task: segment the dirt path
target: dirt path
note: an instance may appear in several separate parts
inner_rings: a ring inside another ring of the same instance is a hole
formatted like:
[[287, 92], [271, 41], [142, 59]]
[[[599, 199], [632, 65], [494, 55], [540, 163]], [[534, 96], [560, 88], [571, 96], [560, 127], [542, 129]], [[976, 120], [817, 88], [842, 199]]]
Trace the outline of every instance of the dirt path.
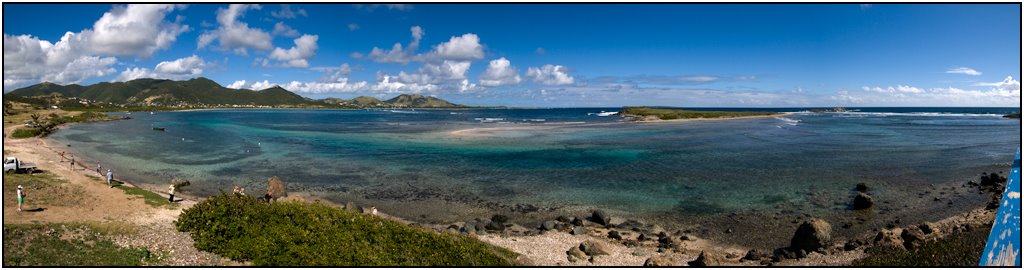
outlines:
[[[41, 211], [18, 211], [15, 198], [3, 198], [3, 223], [8, 224], [89, 222], [120, 222], [133, 225], [139, 229], [136, 233], [122, 236], [116, 236], [114, 242], [122, 246], [144, 246], [150, 249], [168, 255], [159, 264], [164, 265], [230, 265], [234, 263], [213, 254], [196, 250], [189, 234], [175, 231], [173, 223], [183, 210], [195, 204], [195, 200], [185, 199], [178, 202], [174, 208], [149, 206], [141, 197], [125, 194], [121, 189], [111, 188], [105, 183], [86, 176], [99, 176], [94, 169], [95, 164], [83, 164], [88, 168], [83, 168], [77, 164], [74, 169], [69, 168], [69, 161], [62, 162], [56, 150], [40, 138], [12, 139], [5, 137], [3, 141], [3, 149], [10, 154], [4, 156], [15, 156], [26, 161], [36, 163], [39, 169], [67, 181], [66, 185], [81, 193], [71, 201], [63, 201], [56, 205], [46, 205], [33, 203], [31, 190], [27, 190], [26, 205], [22, 208], [31, 209], [41, 208]], [[5, 133], [9, 135], [16, 126], [5, 128]], [[124, 185], [131, 186], [130, 182]]]

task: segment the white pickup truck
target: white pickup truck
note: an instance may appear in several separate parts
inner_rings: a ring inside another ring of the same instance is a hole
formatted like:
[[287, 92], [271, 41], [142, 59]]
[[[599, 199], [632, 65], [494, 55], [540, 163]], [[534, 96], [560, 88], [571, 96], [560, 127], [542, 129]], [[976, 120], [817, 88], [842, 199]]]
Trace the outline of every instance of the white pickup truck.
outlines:
[[23, 162], [19, 159], [15, 157], [6, 157], [4, 163], [3, 167], [5, 172], [25, 172], [32, 173], [37, 169], [35, 163]]

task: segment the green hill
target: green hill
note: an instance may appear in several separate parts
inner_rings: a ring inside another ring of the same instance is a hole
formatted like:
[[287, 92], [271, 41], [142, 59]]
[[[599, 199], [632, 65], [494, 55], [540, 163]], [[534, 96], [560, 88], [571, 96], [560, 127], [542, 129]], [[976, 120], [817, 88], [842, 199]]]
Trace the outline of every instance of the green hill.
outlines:
[[177, 108], [252, 106], [296, 107], [361, 108], [384, 108], [393, 107], [416, 108], [453, 108], [466, 106], [454, 104], [438, 98], [428, 96], [403, 94], [385, 101], [370, 96], [360, 96], [350, 100], [335, 98], [327, 98], [319, 100], [308, 99], [278, 86], [256, 91], [252, 90], [227, 88], [209, 79], [201, 77], [183, 81], [156, 79], [139, 79], [123, 82], [103, 82], [85, 86], [75, 84], [61, 85], [46, 82], [11, 91], [3, 96], [22, 99], [27, 103], [42, 106], [56, 105], [65, 108], [74, 108], [95, 106], [100, 108], [121, 107], [152, 108], [156, 107]]
[[207, 78], [195, 78], [184, 81], [180, 81], [153, 79], [140, 79], [124, 82], [103, 82], [87, 86], [73, 85], [63, 86], [46, 82], [15, 90], [8, 94], [20, 96], [46, 96], [58, 94], [68, 98], [74, 97], [97, 102], [105, 102], [122, 105], [137, 106], [200, 106], [237, 105], [263, 105], [270, 106], [311, 104], [312, 101], [277, 86], [259, 91], [226, 88]]
[[432, 108], [443, 108], [462, 107], [464, 106], [451, 103], [444, 100], [433, 97], [419, 95], [417, 94], [403, 94], [383, 102], [394, 107]]

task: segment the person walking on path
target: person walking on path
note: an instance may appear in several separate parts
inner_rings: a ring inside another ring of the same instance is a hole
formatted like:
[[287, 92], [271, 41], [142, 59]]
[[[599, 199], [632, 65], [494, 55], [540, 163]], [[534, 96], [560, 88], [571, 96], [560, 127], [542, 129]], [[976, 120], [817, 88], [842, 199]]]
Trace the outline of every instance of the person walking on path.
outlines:
[[25, 192], [23, 191], [23, 187], [20, 185], [18, 185], [17, 188], [17, 198], [18, 206], [17, 211], [22, 211], [22, 206], [24, 202]]
[[173, 184], [172, 183], [169, 187], [169, 197], [168, 201], [173, 203], [174, 201], [175, 189], [175, 185]]
[[108, 169], [107, 172], [106, 176], [107, 182], [111, 189], [113, 187], [112, 184], [113, 174], [111, 169]]

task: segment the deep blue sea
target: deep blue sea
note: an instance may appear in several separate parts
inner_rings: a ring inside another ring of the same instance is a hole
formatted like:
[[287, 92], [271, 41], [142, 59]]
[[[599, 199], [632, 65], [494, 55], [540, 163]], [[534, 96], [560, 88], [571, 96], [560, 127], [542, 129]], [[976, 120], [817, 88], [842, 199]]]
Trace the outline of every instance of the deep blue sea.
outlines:
[[[852, 108], [848, 113], [809, 113], [806, 108], [750, 109], [796, 113], [781, 117], [717, 121], [634, 123], [615, 116], [601, 117], [592, 114], [620, 108], [577, 108], [569, 109], [390, 110], [213, 110], [180, 112], [130, 113], [130, 120], [75, 125], [58, 131], [51, 138], [137, 184], [161, 185], [174, 178], [188, 179], [193, 184], [184, 191], [204, 196], [242, 184], [251, 194], [261, 193], [269, 176], [281, 176], [292, 192], [307, 192], [339, 202], [352, 201], [416, 221], [453, 222], [504, 211], [528, 219], [600, 208], [621, 216], [651, 220], [747, 213], [773, 213], [826, 216], [849, 211], [850, 191], [858, 181], [868, 183], [877, 202], [888, 201], [879, 212], [905, 216], [916, 213], [930, 219], [945, 214], [932, 200], [950, 200], [949, 207], [971, 207], [976, 199], [966, 192], [921, 195], [925, 187], [957, 187], [983, 172], [1007, 170], [1021, 141], [1021, 120], [1001, 118], [1004, 114], [1020, 112], [1020, 108]], [[166, 131], [154, 131], [151, 127], [164, 127]]]

